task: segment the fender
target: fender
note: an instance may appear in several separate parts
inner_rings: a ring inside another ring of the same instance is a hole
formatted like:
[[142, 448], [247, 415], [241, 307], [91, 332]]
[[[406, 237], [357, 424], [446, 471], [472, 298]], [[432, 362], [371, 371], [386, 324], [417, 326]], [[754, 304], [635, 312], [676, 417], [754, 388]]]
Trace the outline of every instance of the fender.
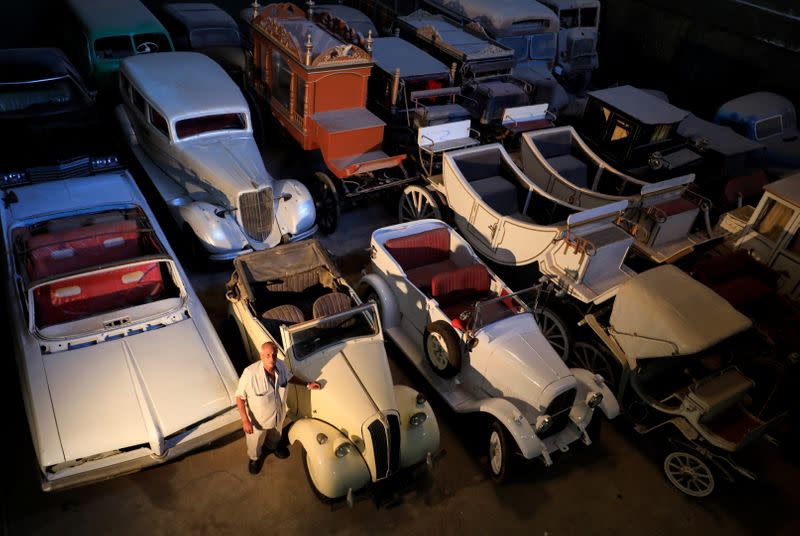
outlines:
[[[316, 217], [315, 204], [311, 195], [307, 188], [299, 181], [287, 179], [274, 181], [273, 188], [275, 218], [282, 236], [288, 235], [291, 240], [298, 240], [311, 235], [316, 231], [315, 223]], [[284, 196], [291, 197], [284, 200]]]
[[134, 146], [138, 145], [138, 140], [129, 118], [128, 117], [123, 104], [120, 104], [115, 107], [114, 113], [122, 130], [123, 136], [126, 141], [130, 146]]
[[359, 283], [359, 287], [363, 288], [367, 287], [374, 291], [378, 295], [380, 302], [380, 314], [384, 331], [388, 329], [398, 327], [400, 314], [399, 309], [394, 296], [388, 284], [378, 275], [373, 273], [363, 277]]
[[215, 213], [221, 207], [205, 202], [192, 202], [178, 207], [178, 218], [189, 226], [205, 248], [212, 254], [241, 253], [243, 248], [249, 245], [234, 217], [227, 211], [222, 218]]
[[[434, 454], [439, 448], [440, 438], [438, 423], [430, 405], [426, 400], [421, 404], [417, 403], [417, 391], [407, 386], [394, 385], [395, 398], [400, 418], [401, 443], [400, 460], [400, 467], [407, 467], [426, 460], [428, 453]], [[410, 426], [410, 416], [423, 411], [427, 417], [424, 423], [415, 427]]]
[[535, 434], [533, 428], [529, 422], [513, 404], [504, 398], [489, 398], [480, 401], [479, 411], [492, 415], [504, 426], [516, 442], [523, 456], [527, 459], [531, 459], [542, 455], [545, 450], [544, 446], [539, 438]]
[[[357, 447], [351, 443], [351, 451], [342, 458], [336, 457], [335, 450], [342, 442], [350, 442], [339, 430], [320, 420], [307, 418], [296, 421], [291, 427], [288, 434], [290, 444], [299, 441], [306, 452], [306, 462], [312, 483], [320, 493], [332, 499], [344, 497], [350, 489], [354, 491], [360, 489], [370, 482], [371, 478], [367, 465]], [[327, 440], [321, 445], [317, 438], [319, 434], [327, 435]]]
[[601, 391], [603, 395], [603, 399], [599, 407], [608, 419], [612, 419], [619, 415], [620, 409], [619, 404], [613, 393], [605, 383], [605, 381], [598, 381], [597, 375], [585, 369], [577, 368], [571, 368], [570, 371], [577, 380], [577, 387], [576, 405], [581, 403], [585, 404], [586, 395], [591, 391]]

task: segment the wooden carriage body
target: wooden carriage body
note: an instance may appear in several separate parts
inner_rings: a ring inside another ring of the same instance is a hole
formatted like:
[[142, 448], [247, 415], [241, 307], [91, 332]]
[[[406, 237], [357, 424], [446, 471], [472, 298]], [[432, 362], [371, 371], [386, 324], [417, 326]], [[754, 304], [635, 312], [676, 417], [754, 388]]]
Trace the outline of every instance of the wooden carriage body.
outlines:
[[269, 106], [276, 119], [305, 150], [320, 150], [327, 166], [334, 175], [341, 179], [399, 165], [406, 155], [390, 156], [381, 150], [385, 123], [366, 109], [367, 87], [373, 61], [370, 53], [359, 46], [346, 42], [308, 18], [305, 12], [293, 4], [284, 3], [265, 6], [250, 23], [253, 30], [253, 65], [252, 88]]

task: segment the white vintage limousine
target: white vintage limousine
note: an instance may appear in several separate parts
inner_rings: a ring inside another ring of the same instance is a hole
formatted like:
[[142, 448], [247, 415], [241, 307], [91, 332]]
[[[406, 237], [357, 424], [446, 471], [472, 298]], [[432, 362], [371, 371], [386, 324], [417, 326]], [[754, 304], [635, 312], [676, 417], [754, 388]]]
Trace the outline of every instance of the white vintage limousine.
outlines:
[[294, 180], [275, 180], [268, 174], [254, 140], [249, 109], [241, 92], [221, 67], [205, 55], [192, 52], [172, 52], [125, 58], [120, 67], [121, 103], [115, 111], [131, 149], [147, 173], [175, 219], [190, 238], [197, 254], [207, 256], [212, 260], [229, 260], [243, 253], [309, 237], [316, 231], [314, 201], [305, 186]]

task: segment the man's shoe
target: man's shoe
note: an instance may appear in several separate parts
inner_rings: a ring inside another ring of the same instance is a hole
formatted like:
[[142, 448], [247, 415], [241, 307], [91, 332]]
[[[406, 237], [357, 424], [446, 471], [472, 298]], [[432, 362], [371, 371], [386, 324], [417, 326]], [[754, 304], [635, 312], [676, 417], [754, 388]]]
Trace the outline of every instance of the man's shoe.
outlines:
[[290, 453], [287, 447], [283, 446], [277, 448], [274, 452], [274, 454], [277, 458], [281, 459], [285, 459], [289, 457]]
[[255, 475], [259, 473], [261, 469], [262, 465], [262, 463], [260, 459], [258, 460], [250, 460], [248, 466], [249, 473]]

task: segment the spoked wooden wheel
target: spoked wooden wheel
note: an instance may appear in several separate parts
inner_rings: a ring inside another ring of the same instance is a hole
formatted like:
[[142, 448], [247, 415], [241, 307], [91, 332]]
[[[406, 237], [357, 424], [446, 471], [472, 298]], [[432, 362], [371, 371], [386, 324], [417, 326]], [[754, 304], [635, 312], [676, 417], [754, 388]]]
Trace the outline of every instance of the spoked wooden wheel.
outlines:
[[666, 456], [663, 467], [666, 475], [672, 484], [682, 492], [693, 497], [705, 497], [711, 494], [715, 487], [715, 478], [708, 464], [702, 459], [693, 453], [681, 450], [672, 452]]
[[570, 332], [565, 322], [556, 312], [549, 308], [545, 307], [541, 307], [533, 313], [542, 333], [559, 356], [566, 362], [570, 354], [572, 345]]
[[312, 190], [315, 205], [317, 222], [320, 232], [327, 235], [335, 232], [338, 226], [340, 215], [339, 197], [335, 186], [330, 177], [326, 174], [318, 171], [315, 175], [316, 180]]
[[399, 219], [400, 223], [423, 219], [441, 219], [441, 211], [433, 193], [423, 186], [411, 185], [404, 189], [400, 198], [399, 207]]
[[575, 343], [571, 356], [567, 359], [567, 364], [574, 367], [588, 370], [603, 377], [606, 383], [612, 391], [616, 388], [617, 382], [617, 371], [613, 364], [609, 355], [596, 347], [595, 345], [583, 341]]

